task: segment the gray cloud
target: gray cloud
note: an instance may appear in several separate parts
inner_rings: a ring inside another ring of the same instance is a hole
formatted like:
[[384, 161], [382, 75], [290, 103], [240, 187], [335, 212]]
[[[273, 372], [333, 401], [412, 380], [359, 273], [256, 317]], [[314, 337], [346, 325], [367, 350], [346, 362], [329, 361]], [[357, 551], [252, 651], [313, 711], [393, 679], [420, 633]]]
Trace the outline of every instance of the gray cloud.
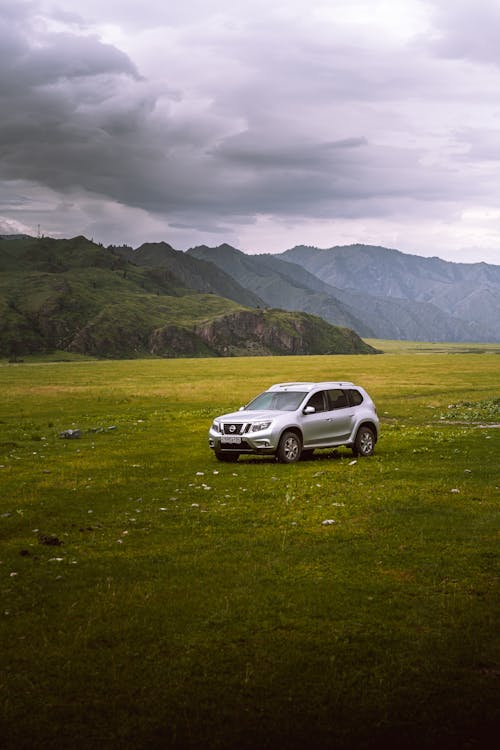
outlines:
[[482, 63], [492, 63], [500, 66], [500, 48], [498, 42], [498, 31], [500, 27], [500, 6], [497, 0], [454, 0], [450, 2], [446, 0], [435, 0], [435, 19], [438, 35], [433, 45], [436, 52], [444, 57], [455, 58], [463, 58]]
[[[271, 4], [258, 0], [204, 2], [189, 0], [179, 5], [157, 2], [70, 0], [56, 10], [41, 2], [0, 2], [0, 222], [25, 227], [41, 222], [49, 234], [88, 233], [106, 242], [163, 239], [185, 245], [211, 240], [206, 234], [226, 234], [228, 241], [251, 236], [264, 219], [282, 233], [285, 248], [291, 225], [310, 231], [312, 221], [324, 226], [325, 233], [351, 222], [353, 233], [364, 220], [381, 232], [381, 237], [352, 237], [383, 244], [384, 226], [435, 226], [457, 221], [468, 205], [496, 205], [494, 109], [491, 103], [499, 84], [493, 48], [489, 41], [480, 49], [480, 32], [488, 39], [499, 5], [484, 0], [452, 3], [406, 0], [409, 10], [421, 11], [428, 26], [403, 33], [395, 22], [392, 35], [374, 32], [377, 17], [363, 17], [364, 0], [307, 3], [303, 0]], [[335, 244], [337, 237], [325, 235], [325, 244]], [[296, 234], [295, 242], [309, 242], [308, 237]], [[490, 172], [477, 172], [487, 160]], [[471, 27], [472, 10], [479, 10]]]

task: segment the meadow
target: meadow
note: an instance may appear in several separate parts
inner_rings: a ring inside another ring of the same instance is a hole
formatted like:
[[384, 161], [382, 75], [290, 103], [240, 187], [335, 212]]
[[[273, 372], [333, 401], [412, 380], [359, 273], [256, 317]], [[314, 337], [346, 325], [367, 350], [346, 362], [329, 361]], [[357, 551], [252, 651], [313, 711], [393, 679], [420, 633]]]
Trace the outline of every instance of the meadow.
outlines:
[[[0, 362], [0, 736], [5, 750], [37, 749], [263, 748], [443, 748], [451, 750], [492, 747], [499, 728], [498, 549], [500, 485], [500, 347], [373, 342], [386, 355], [106, 361], [100, 360]], [[321, 453], [291, 466], [268, 459], [243, 458], [236, 464], [218, 463], [207, 446], [207, 431], [213, 417], [238, 407], [272, 383], [287, 380], [352, 380], [365, 387], [375, 400], [381, 420], [381, 437], [373, 457], [355, 460], [348, 449]], [[61, 438], [65, 430], [80, 430], [80, 438]]]

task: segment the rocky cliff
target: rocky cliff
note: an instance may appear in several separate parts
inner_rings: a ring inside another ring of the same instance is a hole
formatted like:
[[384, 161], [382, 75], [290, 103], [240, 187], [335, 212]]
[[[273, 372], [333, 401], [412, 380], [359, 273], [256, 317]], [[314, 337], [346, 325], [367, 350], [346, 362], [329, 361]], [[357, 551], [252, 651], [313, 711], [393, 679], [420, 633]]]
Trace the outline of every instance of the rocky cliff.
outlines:
[[211, 354], [217, 356], [330, 354], [345, 353], [354, 354], [365, 353], [375, 353], [375, 350], [364, 342], [351, 330], [334, 327], [319, 318], [303, 313], [292, 314], [274, 310], [240, 310], [196, 325], [188, 329], [170, 325], [155, 330], [150, 339], [150, 349], [153, 354], [168, 356], [179, 356], [188, 349], [191, 355]]

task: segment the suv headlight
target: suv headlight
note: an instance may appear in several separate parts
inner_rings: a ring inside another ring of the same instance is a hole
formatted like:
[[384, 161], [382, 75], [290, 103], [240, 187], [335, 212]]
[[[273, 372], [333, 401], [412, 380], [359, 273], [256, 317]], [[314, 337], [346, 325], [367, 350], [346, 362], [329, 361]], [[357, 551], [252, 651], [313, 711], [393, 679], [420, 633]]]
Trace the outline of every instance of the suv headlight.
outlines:
[[212, 424], [212, 430], [216, 432], [221, 432], [220, 425], [221, 424], [215, 421]]
[[269, 428], [272, 423], [272, 421], [263, 421], [261, 422], [257, 422], [253, 423], [251, 428], [251, 432], [255, 432], [264, 430], [268, 428]]

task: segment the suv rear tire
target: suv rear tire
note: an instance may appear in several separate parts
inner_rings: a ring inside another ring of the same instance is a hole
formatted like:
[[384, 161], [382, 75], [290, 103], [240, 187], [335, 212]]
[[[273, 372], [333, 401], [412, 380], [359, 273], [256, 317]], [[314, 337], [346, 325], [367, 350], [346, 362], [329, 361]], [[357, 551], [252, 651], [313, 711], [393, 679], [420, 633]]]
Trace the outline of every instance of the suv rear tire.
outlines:
[[352, 450], [355, 456], [359, 456], [364, 457], [372, 455], [374, 453], [375, 441], [375, 437], [372, 429], [366, 426], [362, 426], [357, 432], [355, 441]]
[[277, 460], [281, 463], [294, 463], [300, 459], [302, 448], [302, 444], [300, 438], [295, 432], [289, 431], [285, 431], [280, 439], [276, 454]]

